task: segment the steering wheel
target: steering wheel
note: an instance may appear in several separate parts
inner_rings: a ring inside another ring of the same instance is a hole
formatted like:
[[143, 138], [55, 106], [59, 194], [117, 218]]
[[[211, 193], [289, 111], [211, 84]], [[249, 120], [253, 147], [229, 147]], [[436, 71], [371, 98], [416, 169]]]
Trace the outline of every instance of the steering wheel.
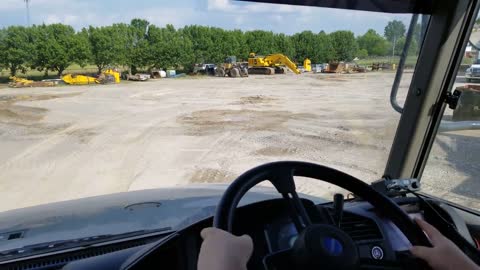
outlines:
[[345, 232], [331, 225], [325, 224], [312, 224], [310, 219], [296, 191], [294, 180], [294, 176], [308, 177], [324, 181], [333, 184], [349, 191], [367, 201], [381, 214], [392, 221], [404, 234], [413, 245], [431, 246], [430, 242], [418, 225], [391, 199], [375, 190], [369, 185], [354, 177], [340, 171], [324, 166], [306, 162], [286, 161], [263, 164], [244, 173], [231, 183], [218, 204], [214, 218], [214, 227], [224, 230], [232, 233], [235, 210], [238, 204], [247, 191], [264, 180], [270, 181], [276, 189], [288, 203], [290, 214], [299, 234], [292, 248], [268, 255], [264, 259], [265, 269], [355, 269], [362, 266], [355, 243]]

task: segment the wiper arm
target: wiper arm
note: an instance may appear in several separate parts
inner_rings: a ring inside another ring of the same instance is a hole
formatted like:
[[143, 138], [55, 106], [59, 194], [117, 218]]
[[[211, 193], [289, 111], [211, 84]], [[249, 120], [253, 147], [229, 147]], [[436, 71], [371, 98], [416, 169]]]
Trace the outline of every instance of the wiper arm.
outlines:
[[116, 234], [110, 234], [79, 238], [75, 239], [61, 240], [25, 246], [21, 248], [0, 252], [0, 260], [2, 259], [14, 257], [21, 255], [29, 255], [40, 252], [43, 252], [47, 250], [55, 251], [56, 250], [70, 248], [83, 248], [109, 241], [124, 240], [125, 238], [136, 237], [151, 234], [157, 234], [161, 233], [161, 235], [173, 233], [175, 231], [170, 227], [166, 227], [162, 228], [149, 230], [141, 230], [124, 233]]

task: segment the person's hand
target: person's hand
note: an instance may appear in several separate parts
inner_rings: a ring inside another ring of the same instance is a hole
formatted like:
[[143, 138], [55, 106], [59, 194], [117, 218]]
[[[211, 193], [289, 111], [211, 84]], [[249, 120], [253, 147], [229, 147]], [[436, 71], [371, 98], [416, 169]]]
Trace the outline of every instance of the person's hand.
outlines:
[[433, 270], [480, 270], [480, 267], [478, 266], [472, 261], [452, 242], [438, 231], [435, 227], [424, 221], [419, 219], [414, 219], [417, 223], [427, 235], [433, 247], [414, 246], [409, 250], [413, 255], [427, 262]]
[[245, 270], [247, 269], [246, 265], [253, 251], [253, 244], [252, 240], [247, 234], [239, 237], [233, 235], [225, 231], [215, 228], [206, 228], [201, 231], [201, 236], [203, 240], [200, 251], [198, 262], [198, 270]]

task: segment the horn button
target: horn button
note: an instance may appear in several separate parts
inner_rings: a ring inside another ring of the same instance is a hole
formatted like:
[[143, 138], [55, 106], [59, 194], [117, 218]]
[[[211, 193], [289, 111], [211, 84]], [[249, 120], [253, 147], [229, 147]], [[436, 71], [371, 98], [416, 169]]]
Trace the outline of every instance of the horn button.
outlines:
[[293, 251], [295, 254], [295, 264], [299, 267], [306, 269], [354, 269], [358, 267], [359, 261], [359, 255], [355, 244], [351, 237], [341, 230], [336, 227], [328, 225], [311, 225], [304, 230], [298, 237], [294, 244]]

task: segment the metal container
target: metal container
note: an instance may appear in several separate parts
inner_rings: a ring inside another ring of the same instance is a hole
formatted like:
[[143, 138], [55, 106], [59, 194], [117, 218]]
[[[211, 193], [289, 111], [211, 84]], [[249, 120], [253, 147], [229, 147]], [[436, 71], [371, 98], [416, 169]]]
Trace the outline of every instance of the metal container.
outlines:
[[177, 76], [176, 75], [176, 71], [174, 70], [167, 70], [166, 73], [168, 74], [166, 74], [168, 78], [173, 77]]

